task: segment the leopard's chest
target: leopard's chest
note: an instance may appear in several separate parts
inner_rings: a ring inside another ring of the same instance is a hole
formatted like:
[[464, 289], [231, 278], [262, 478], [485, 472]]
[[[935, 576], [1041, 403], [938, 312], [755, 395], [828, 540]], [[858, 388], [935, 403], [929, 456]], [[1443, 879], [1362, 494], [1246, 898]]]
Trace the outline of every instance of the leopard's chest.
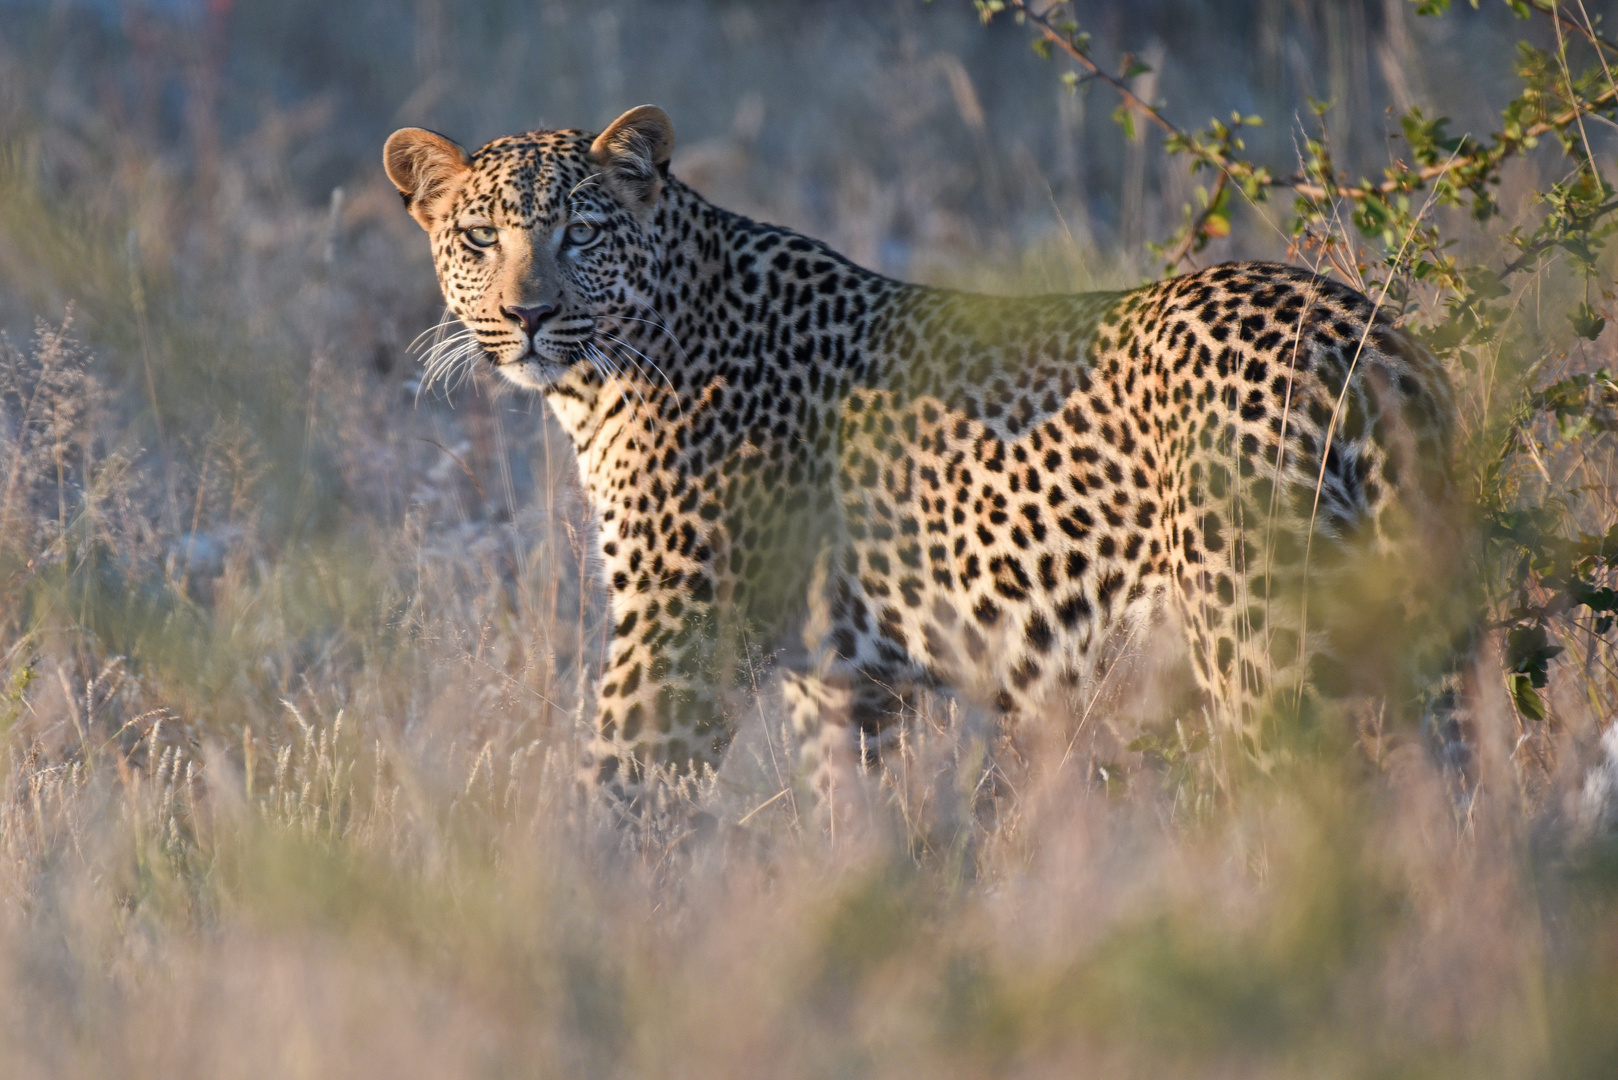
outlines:
[[810, 570], [829, 533], [835, 505], [825, 463], [801, 425], [782, 425], [766, 394], [747, 395], [733, 390], [714, 400], [688, 402], [672, 420], [650, 425], [632, 419], [585, 467], [585, 483], [601, 523], [602, 551], [609, 584], [625, 604], [642, 603], [660, 593], [679, 593], [719, 603], [728, 617], [739, 617], [759, 628], [775, 627], [803, 606]]

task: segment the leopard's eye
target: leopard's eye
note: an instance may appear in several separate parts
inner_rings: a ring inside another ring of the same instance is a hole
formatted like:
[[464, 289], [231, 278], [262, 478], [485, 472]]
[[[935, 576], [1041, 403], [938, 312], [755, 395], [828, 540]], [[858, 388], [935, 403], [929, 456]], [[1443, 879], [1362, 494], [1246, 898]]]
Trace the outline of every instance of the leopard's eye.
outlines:
[[484, 248], [494, 245], [498, 238], [498, 231], [492, 226], [472, 226], [463, 230], [463, 234], [469, 243], [477, 247]]
[[594, 241], [600, 234], [600, 226], [593, 222], [582, 220], [575, 220], [568, 225], [564, 233], [564, 243], [568, 246], [578, 248], [585, 247]]

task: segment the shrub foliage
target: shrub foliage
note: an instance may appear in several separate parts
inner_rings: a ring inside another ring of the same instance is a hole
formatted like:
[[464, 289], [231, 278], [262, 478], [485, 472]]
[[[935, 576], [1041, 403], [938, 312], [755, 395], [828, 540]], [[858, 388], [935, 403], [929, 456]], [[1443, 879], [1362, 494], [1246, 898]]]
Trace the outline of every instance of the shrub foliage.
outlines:
[[[1105, 84], [1121, 99], [1113, 115], [1130, 139], [1144, 122], [1162, 131], [1166, 151], [1208, 182], [1198, 186], [1175, 234], [1151, 248], [1173, 274], [1235, 228], [1274, 218], [1272, 199], [1292, 195], [1282, 219], [1294, 256], [1341, 275], [1381, 304], [1449, 365], [1463, 389], [1474, 390], [1467, 463], [1483, 539], [1492, 628], [1504, 631], [1505, 678], [1520, 715], [1543, 722], [1550, 662], [1565, 651], [1552, 637], [1610, 634], [1618, 614], [1612, 571], [1618, 564], [1618, 526], [1594, 536], [1582, 529], [1576, 493], [1522, 484], [1524, 470], [1541, 471], [1547, 443], [1575, 457], [1615, 428], [1618, 385], [1606, 370], [1564, 374], [1570, 343], [1601, 337], [1614, 296], [1603, 255], [1618, 225], [1618, 186], [1602, 174], [1589, 132], [1596, 125], [1618, 123], [1618, 48], [1581, 5], [1548, 0], [1504, 0], [1520, 19], [1548, 24], [1555, 44], [1517, 43], [1514, 96], [1502, 107], [1498, 129], [1485, 136], [1451, 133], [1451, 120], [1413, 106], [1397, 117], [1403, 144], [1379, 177], [1350, 177], [1338, 166], [1323, 124], [1300, 140], [1301, 161], [1288, 171], [1247, 158], [1242, 132], [1265, 121], [1237, 113], [1188, 131], [1131, 89], [1131, 81], [1150, 69], [1131, 56], [1114, 72], [1104, 68], [1068, 4], [1007, 0], [973, 0], [984, 23], [1005, 15], [1034, 30], [1033, 49], [1041, 58], [1064, 57], [1078, 67], [1059, 76], [1075, 92], [1092, 83]], [[1531, 192], [1532, 208], [1502, 229], [1501, 188], [1512, 165], [1525, 158], [1548, 182]], [[1437, 18], [1449, 12], [1451, 0], [1417, 0], [1418, 15]], [[1333, 103], [1309, 100], [1310, 115], [1322, 121]], [[1520, 301], [1527, 289], [1538, 290], [1531, 318]]]

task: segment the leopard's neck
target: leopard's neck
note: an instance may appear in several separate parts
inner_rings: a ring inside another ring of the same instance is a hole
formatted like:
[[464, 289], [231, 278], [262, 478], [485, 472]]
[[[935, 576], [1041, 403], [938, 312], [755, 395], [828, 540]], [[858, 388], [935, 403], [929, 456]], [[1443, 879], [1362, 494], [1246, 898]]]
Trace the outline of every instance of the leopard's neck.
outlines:
[[663, 250], [662, 262], [649, 267], [619, 310], [599, 320], [597, 342], [618, 372], [604, 373], [601, 365], [581, 364], [546, 392], [549, 402], [576, 445], [588, 479], [589, 461], [602, 445], [616, 442], [646, 409], [668, 423], [722, 401], [725, 395], [780, 379], [867, 379], [873, 377], [870, 342], [899, 304], [934, 291], [899, 282], [853, 264], [821, 242], [782, 227], [763, 224], [713, 205], [671, 177], [652, 220]]

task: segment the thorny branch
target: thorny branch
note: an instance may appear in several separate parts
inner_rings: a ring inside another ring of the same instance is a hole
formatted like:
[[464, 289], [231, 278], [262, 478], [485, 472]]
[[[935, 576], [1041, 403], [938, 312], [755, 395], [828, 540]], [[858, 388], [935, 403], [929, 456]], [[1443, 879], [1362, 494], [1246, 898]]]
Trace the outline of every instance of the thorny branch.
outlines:
[[[1323, 184], [1303, 171], [1277, 177], [1207, 145], [1166, 118], [1161, 111], [1135, 94], [1125, 80], [1103, 70], [1087, 53], [1081, 40], [1051, 21], [1053, 16], [1068, 0], [1060, 0], [1036, 12], [1026, 0], [1001, 0], [1002, 7], [1016, 12], [1039, 30], [1043, 38], [1082, 66], [1095, 79], [1106, 83], [1118, 93], [1126, 106], [1154, 124], [1194, 156], [1221, 171], [1230, 179], [1248, 179], [1258, 186], [1290, 188], [1306, 198], [1319, 200], [1338, 196], [1356, 200], [1375, 194], [1383, 196], [1411, 191], [1428, 181], [1485, 163], [1492, 167], [1534, 142], [1540, 136], [1565, 129], [1583, 117], [1618, 101], [1618, 86], [1612, 86], [1593, 98], [1581, 98], [1576, 105], [1549, 119], [1532, 124], [1516, 134], [1504, 133], [1493, 147], [1412, 170], [1401, 168], [1381, 184], [1357, 185], [1340, 182], [1332, 175]], [[1618, 52], [1618, 46], [1557, 10], [1553, 3], [1528, 0], [1532, 9], [1550, 14], [1588, 40]]]

